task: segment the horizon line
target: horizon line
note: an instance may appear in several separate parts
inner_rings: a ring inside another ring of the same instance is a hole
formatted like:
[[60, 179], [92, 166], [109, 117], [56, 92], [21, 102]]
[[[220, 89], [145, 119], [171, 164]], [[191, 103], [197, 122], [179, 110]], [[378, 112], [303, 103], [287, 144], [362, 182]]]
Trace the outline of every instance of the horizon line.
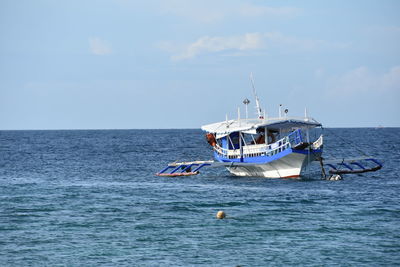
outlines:
[[[0, 131], [92, 131], [90, 130], [97, 131], [118, 130], [201, 130], [200, 126], [199, 128], [68, 128], [70, 129], [64, 128], [58, 128], [36, 129], [0, 129]], [[330, 127], [332, 126], [329, 126], [321, 128], [328, 128], [332, 129], [336, 128], [343, 129], [349, 129], [370, 128], [378, 129], [389, 128], [400, 128], [400, 126], [356, 126], [352, 127], [338, 126]]]

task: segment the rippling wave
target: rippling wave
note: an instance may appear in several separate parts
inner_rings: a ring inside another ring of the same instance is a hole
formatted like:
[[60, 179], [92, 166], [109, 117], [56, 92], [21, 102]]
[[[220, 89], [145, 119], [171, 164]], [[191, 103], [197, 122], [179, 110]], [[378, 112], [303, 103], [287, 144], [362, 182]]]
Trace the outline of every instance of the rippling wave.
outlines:
[[[194, 265], [213, 266], [327, 265], [362, 266], [398, 265], [400, 261], [400, 241], [399, 224], [400, 220], [399, 195], [400, 129], [396, 128], [378, 129], [329, 129], [325, 134], [325, 157], [347, 157], [358, 154], [358, 148], [384, 161], [384, 168], [378, 172], [344, 176], [344, 181], [321, 181], [318, 168], [310, 169], [301, 179], [269, 179], [253, 177], [233, 177], [224, 169], [204, 169], [200, 175], [180, 178], [157, 177], [153, 175], [169, 162], [177, 160], [209, 160], [212, 153], [200, 130], [123, 130], [91, 131], [0, 131], [0, 266], [190, 266]], [[228, 217], [218, 221], [215, 217], [218, 210], [224, 210]], [[342, 140], [353, 140], [353, 146]]]

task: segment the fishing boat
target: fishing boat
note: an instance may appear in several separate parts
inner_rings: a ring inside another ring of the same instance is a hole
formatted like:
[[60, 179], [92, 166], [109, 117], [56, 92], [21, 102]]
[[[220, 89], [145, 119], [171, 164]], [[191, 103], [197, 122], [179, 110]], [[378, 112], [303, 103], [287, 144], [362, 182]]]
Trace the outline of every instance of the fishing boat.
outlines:
[[260, 115], [257, 119], [243, 119], [229, 120], [202, 126], [201, 129], [207, 132], [207, 141], [213, 148], [214, 157], [217, 162], [228, 163], [227, 168], [232, 174], [239, 176], [257, 176], [273, 178], [286, 178], [299, 177], [301, 173], [307, 165], [321, 156], [323, 149], [323, 134], [313, 139], [310, 133], [312, 129], [323, 126], [313, 118], [307, 116], [303, 117], [286, 117], [268, 118]]
[[228, 163], [226, 167], [231, 173], [237, 176], [257, 176], [273, 178], [286, 178], [299, 177], [302, 171], [312, 162], [321, 156], [323, 149], [323, 134], [316, 136], [313, 129], [322, 127], [322, 124], [313, 118], [308, 116], [306, 109], [303, 117], [292, 117], [288, 116], [288, 108], [282, 112], [282, 105], [279, 106], [279, 117], [267, 117], [261, 108], [252, 77], [251, 78], [257, 113], [257, 118], [251, 119], [247, 118], [247, 106], [250, 102], [247, 98], [243, 102], [246, 106], [246, 118], [240, 119], [240, 108], [238, 111], [238, 118], [234, 120], [227, 120], [202, 126], [201, 129], [206, 132], [207, 141], [213, 147], [214, 157], [217, 162]]
[[[320, 161], [323, 176], [326, 176], [324, 168], [322, 155], [324, 142], [322, 124], [315, 119], [309, 116], [306, 108], [303, 117], [293, 117], [288, 115], [289, 110], [279, 105], [278, 117], [269, 117], [261, 107], [254, 84], [254, 79], [250, 76], [255, 102], [256, 118], [248, 118], [248, 105], [250, 101], [246, 98], [243, 102], [246, 108], [246, 117], [241, 119], [240, 108], [238, 108], [238, 115], [236, 119], [228, 119], [228, 117], [223, 121], [205, 125], [200, 128], [206, 132], [206, 139], [213, 151], [214, 161], [173, 162], [155, 175], [162, 176], [186, 176], [199, 174], [200, 169], [207, 166], [214, 167], [224, 167], [232, 174], [236, 176], [254, 176], [272, 178], [292, 178], [299, 177], [312, 162]], [[327, 166], [332, 169], [328, 173], [338, 175], [342, 174], [359, 173], [378, 170], [383, 165], [374, 158], [368, 158], [331, 160]], [[365, 162], [375, 164], [374, 166], [368, 167]]]

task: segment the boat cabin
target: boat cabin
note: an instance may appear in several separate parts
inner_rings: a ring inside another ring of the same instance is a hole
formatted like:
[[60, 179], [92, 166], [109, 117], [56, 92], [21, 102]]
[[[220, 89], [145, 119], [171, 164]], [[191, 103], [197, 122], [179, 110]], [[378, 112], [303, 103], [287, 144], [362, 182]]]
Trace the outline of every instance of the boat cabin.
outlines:
[[275, 119], [271, 119], [242, 119], [226, 121], [203, 126], [202, 129], [209, 133], [207, 138], [214, 149], [214, 155], [216, 160], [225, 162], [228, 161], [250, 162], [259, 161], [265, 161], [266, 157], [270, 157], [289, 149], [305, 149], [315, 141], [310, 138], [310, 130], [322, 125], [311, 118], [279, 118]]

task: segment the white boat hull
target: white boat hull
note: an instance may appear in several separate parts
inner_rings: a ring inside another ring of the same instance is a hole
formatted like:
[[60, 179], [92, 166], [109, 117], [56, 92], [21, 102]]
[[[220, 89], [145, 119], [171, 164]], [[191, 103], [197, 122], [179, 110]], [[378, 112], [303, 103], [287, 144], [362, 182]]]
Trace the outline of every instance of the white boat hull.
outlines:
[[279, 159], [263, 164], [252, 165], [246, 166], [241, 165], [239, 166], [227, 167], [228, 171], [234, 175], [239, 176], [254, 176], [270, 178], [292, 178], [299, 177], [303, 169], [311, 162], [316, 158], [317, 154], [314, 153], [309, 156], [307, 154], [297, 153], [291, 153]]

